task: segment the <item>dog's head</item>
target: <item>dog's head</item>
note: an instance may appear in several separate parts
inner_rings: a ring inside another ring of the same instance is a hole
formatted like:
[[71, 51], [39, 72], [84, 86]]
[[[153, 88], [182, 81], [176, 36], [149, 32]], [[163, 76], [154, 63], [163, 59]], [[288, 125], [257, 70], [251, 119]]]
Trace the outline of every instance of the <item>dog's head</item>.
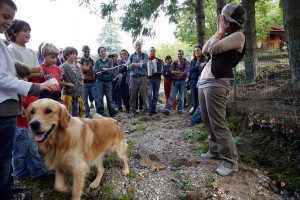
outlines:
[[33, 133], [33, 137], [35, 141], [41, 143], [45, 141], [53, 132], [53, 130], [61, 128], [66, 129], [71, 118], [71, 117], [67, 110], [65, 106], [54, 100], [44, 98], [46, 99], [40, 99], [32, 103], [27, 109], [27, 118], [29, 122], [29, 127], [32, 133]]

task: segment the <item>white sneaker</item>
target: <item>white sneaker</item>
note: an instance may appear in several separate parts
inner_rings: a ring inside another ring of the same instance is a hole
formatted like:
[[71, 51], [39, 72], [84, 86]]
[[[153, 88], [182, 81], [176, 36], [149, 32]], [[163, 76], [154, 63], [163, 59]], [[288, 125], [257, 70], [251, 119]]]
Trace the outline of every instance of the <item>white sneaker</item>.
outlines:
[[237, 172], [238, 170], [239, 169], [234, 169], [228, 168], [222, 165], [220, 166], [215, 170], [218, 174], [222, 176], [226, 176], [234, 172]]
[[218, 157], [214, 155], [209, 151], [200, 155], [201, 157], [202, 158], [207, 159], [218, 158]]

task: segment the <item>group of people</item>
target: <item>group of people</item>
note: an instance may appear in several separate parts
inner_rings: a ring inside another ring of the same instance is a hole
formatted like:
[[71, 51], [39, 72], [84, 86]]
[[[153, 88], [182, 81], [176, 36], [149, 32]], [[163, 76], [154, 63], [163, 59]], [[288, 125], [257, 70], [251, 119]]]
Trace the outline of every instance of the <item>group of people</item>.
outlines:
[[0, 0], [0, 33], [6, 35], [7, 43], [0, 39], [0, 178], [0, 199], [12, 199], [25, 194], [22, 189], [13, 187], [12, 171], [20, 179], [28, 177], [35, 179], [53, 177], [53, 174], [45, 169], [36, 146], [32, 141], [31, 134], [28, 128], [28, 122], [24, 114], [27, 106], [38, 98], [50, 98], [65, 104], [73, 116], [88, 116], [90, 112], [89, 98], [95, 103], [96, 112], [104, 116], [104, 95], [106, 98], [109, 117], [116, 116], [115, 102], [120, 111], [124, 105], [127, 112], [134, 118], [137, 113], [137, 109], [142, 109], [151, 115], [157, 114], [156, 106], [162, 75], [164, 79], [164, 88], [166, 99], [166, 103], [163, 114], [169, 115], [171, 109], [177, 109], [178, 114], [183, 113], [184, 100], [186, 89], [186, 81], [190, 84], [193, 102], [193, 108], [192, 113], [201, 112], [201, 118], [209, 134], [209, 151], [200, 155], [208, 159], [219, 158], [224, 162], [214, 171], [223, 176], [228, 175], [238, 170], [238, 156], [231, 132], [227, 126], [226, 117], [226, 102], [230, 87], [230, 80], [233, 76], [232, 68], [236, 66], [243, 56], [245, 51], [245, 37], [240, 30], [246, 19], [246, 11], [240, 4], [232, 3], [225, 5], [217, 20], [218, 26], [217, 32], [204, 44], [203, 49], [199, 46], [195, 46], [193, 58], [190, 62], [184, 58], [184, 53], [181, 49], [177, 51], [177, 59], [173, 61], [169, 55], [163, 60], [156, 57], [156, 49], [152, 46], [147, 53], [142, 52], [142, 44], [139, 40], [134, 43], [135, 51], [131, 56], [125, 48], [120, 51], [120, 59], [117, 59], [118, 55], [108, 56], [105, 47], [98, 47], [99, 60], [94, 61], [90, 56], [90, 48], [86, 45], [82, 47], [83, 57], [78, 61], [78, 50], [73, 47], [67, 47], [62, 50], [50, 43], [41, 43], [38, 54], [25, 46], [30, 38], [31, 27], [26, 21], [14, 19], [17, 7], [12, 0]]

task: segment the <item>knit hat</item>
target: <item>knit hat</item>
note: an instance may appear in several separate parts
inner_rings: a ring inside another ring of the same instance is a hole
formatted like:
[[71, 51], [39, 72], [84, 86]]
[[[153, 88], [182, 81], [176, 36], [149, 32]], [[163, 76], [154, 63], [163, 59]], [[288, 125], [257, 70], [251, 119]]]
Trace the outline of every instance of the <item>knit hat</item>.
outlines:
[[236, 23], [237, 25], [241, 26], [245, 23], [246, 19], [246, 12], [245, 8], [241, 5], [236, 3], [230, 3], [225, 5], [222, 10], [222, 15], [230, 22]]
[[89, 51], [90, 49], [88, 45], [84, 45], [82, 49], [82, 51]]

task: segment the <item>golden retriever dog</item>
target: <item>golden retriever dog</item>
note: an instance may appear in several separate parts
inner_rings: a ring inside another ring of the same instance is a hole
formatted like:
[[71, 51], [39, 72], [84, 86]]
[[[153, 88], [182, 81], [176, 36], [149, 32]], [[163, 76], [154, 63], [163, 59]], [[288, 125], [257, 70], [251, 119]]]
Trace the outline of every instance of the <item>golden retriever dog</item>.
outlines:
[[96, 178], [89, 186], [91, 188], [98, 188], [104, 171], [103, 162], [104, 155], [111, 151], [115, 151], [120, 159], [124, 161], [123, 174], [129, 174], [127, 151], [127, 144], [125, 138], [124, 133], [117, 124], [117, 121], [111, 118], [107, 118], [96, 114], [93, 119], [73, 117], [69, 114], [65, 106], [51, 99], [41, 99], [32, 103], [27, 110], [27, 115], [30, 129], [33, 134], [33, 139], [36, 141], [39, 148], [45, 155], [45, 164], [51, 169], [55, 169], [55, 184], [54, 188], [58, 191], [63, 192], [69, 191], [69, 187], [65, 185], [65, 178], [69, 176], [73, 176], [72, 199], [77, 200], [81, 198], [84, 182], [90, 166], [95, 165], [98, 170]]

